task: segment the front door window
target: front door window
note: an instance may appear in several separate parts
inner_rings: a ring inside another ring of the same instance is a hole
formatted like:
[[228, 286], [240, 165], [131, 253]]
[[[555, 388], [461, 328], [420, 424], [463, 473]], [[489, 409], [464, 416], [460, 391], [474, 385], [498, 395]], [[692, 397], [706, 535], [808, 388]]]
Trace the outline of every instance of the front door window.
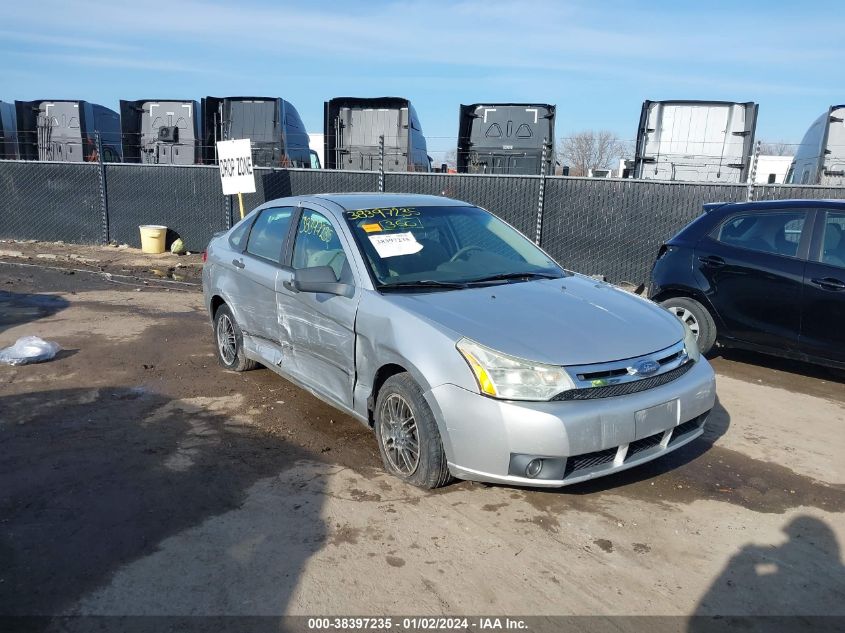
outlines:
[[305, 209], [302, 213], [296, 235], [293, 252], [292, 267], [298, 269], [322, 266], [328, 266], [332, 268], [338, 281], [342, 283], [350, 284], [354, 283], [352, 274], [348, 259], [335, 229], [326, 217], [316, 211]]

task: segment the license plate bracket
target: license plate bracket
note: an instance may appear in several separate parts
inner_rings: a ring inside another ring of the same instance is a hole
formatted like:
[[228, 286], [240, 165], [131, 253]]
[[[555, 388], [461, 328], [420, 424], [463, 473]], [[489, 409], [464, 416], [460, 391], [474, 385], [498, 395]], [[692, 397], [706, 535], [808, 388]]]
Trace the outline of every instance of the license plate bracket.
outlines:
[[680, 403], [678, 399], [676, 399], [645, 409], [635, 412], [635, 434], [636, 438], [641, 438], [653, 435], [661, 431], [664, 431], [677, 425], [679, 421]]

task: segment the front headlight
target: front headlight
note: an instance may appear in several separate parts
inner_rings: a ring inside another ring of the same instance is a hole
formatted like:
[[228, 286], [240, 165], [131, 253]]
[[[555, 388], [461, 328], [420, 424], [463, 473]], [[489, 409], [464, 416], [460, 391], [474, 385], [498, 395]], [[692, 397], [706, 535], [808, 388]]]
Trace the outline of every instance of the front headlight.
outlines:
[[500, 353], [463, 337], [456, 346], [472, 370], [482, 394], [501, 399], [545, 401], [566, 390], [574, 388], [573, 382], [562, 367], [529, 361]]
[[697, 339], [695, 335], [686, 323], [682, 321], [685, 330], [684, 343], [685, 352], [692, 361], [696, 362], [701, 358], [700, 350]]

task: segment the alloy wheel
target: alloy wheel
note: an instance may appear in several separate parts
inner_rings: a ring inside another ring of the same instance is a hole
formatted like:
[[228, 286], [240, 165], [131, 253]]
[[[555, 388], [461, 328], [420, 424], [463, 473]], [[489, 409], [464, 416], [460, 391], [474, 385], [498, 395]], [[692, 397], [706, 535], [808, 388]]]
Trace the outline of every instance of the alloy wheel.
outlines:
[[227, 314], [224, 314], [219, 317], [217, 324], [217, 337], [218, 347], [221, 357], [227, 365], [231, 365], [235, 359], [237, 351], [237, 345], [235, 332], [233, 323]]
[[416, 471], [419, 464], [419, 440], [415, 416], [408, 403], [401, 395], [393, 393], [384, 400], [379, 417], [381, 443], [388, 461], [397, 472], [404, 476], [410, 476]]

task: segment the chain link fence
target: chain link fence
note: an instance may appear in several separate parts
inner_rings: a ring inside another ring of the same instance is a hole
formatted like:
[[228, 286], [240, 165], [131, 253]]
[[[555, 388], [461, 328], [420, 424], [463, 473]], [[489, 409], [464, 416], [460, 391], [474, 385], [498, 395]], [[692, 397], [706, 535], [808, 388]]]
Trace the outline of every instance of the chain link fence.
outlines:
[[[326, 192], [337, 193], [379, 191], [432, 194], [461, 199], [489, 210], [535, 240], [565, 267], [585, 273], [603, 275], [613, 282], [627, 282], [637, 285], [645, 282], [660, 244], [701, 213], [703, 203], [745, 201], [750, 193], [754, 200], [797, 198], [845, 198], [845, 188], [777, 185], [738, 185], [589, 178], [378, 172], [256, 168], [256, 193], [243, 195], [246, 211], [275, 198]], [[29, 239], [96, 244], [111, 240], [139, 247], [139, 224], [164, 224], [181, 237], [190, 251], [203, 249], [214, 232], [223, 230], [239, 219], [238, 198], [223, 196], [216, 166], [194, 166], [0, 161], [0, 239]]]
[[101, 241], [103, 228], [101, 214], [103, 206], [98, 165], [81, 163], [4, 162], [0, 166], [0, 238], [12, 238], [24, 240], [59, 241], [78, 243], [97, 243]]
[[[243, 194], [244, 207], [246, 212], [267, 201], [283, 197], [321, 193], [373, 192], [378, 190], [378, 173], [367, 171], [342, 171], [255, 168], [256, 193]], [[236, 200], [234, 204], [233, 221], [240, 219]], [[222, 195], [216, 167], [213, 172], [218, 181], [218, 195]]]
[[218, 169], [214, 167], [194, 167], [154, 165], [106, 164], [105, 170], [108, 222], [108, 239], [139, 247], [140, 241], [138, 226], [145, 224], [165, 224], [180, 235], [189, 250], [202, 250], [215, 232], [224, 230], [230, 226], [230, 203], [222, 194]]
[[840, 199], [845, 198], [845, 188], [841, 187], [819, 186], [806, 186], [774, 184], [773, 185], [766, 184], [762, 185], [756, 185], [753, 189], [753, 200], [799, 199]]
[[385, 173], [385, 191], [394, 192], [427, 194], [454, 198], [468, 202], [488, 210], [512, 225], [526, 235], [533, 238], [536, 227], [540, 176], [524, 176], [458, 175], [450, 174], [391, 173]]
[[716, 185], [704, 183], [689, 183], [603, 179], [549, 177], [546, 186], [540, 244], [554, 258], [565, 267], [585, 273], [603, 275], [615, 282], [626, 282], [637, 285], [645, 281], [660, 244], [701, 213], [703, 203], [720, 201], [733, 202], [745, 200], [746, 187], [739, 185]]

